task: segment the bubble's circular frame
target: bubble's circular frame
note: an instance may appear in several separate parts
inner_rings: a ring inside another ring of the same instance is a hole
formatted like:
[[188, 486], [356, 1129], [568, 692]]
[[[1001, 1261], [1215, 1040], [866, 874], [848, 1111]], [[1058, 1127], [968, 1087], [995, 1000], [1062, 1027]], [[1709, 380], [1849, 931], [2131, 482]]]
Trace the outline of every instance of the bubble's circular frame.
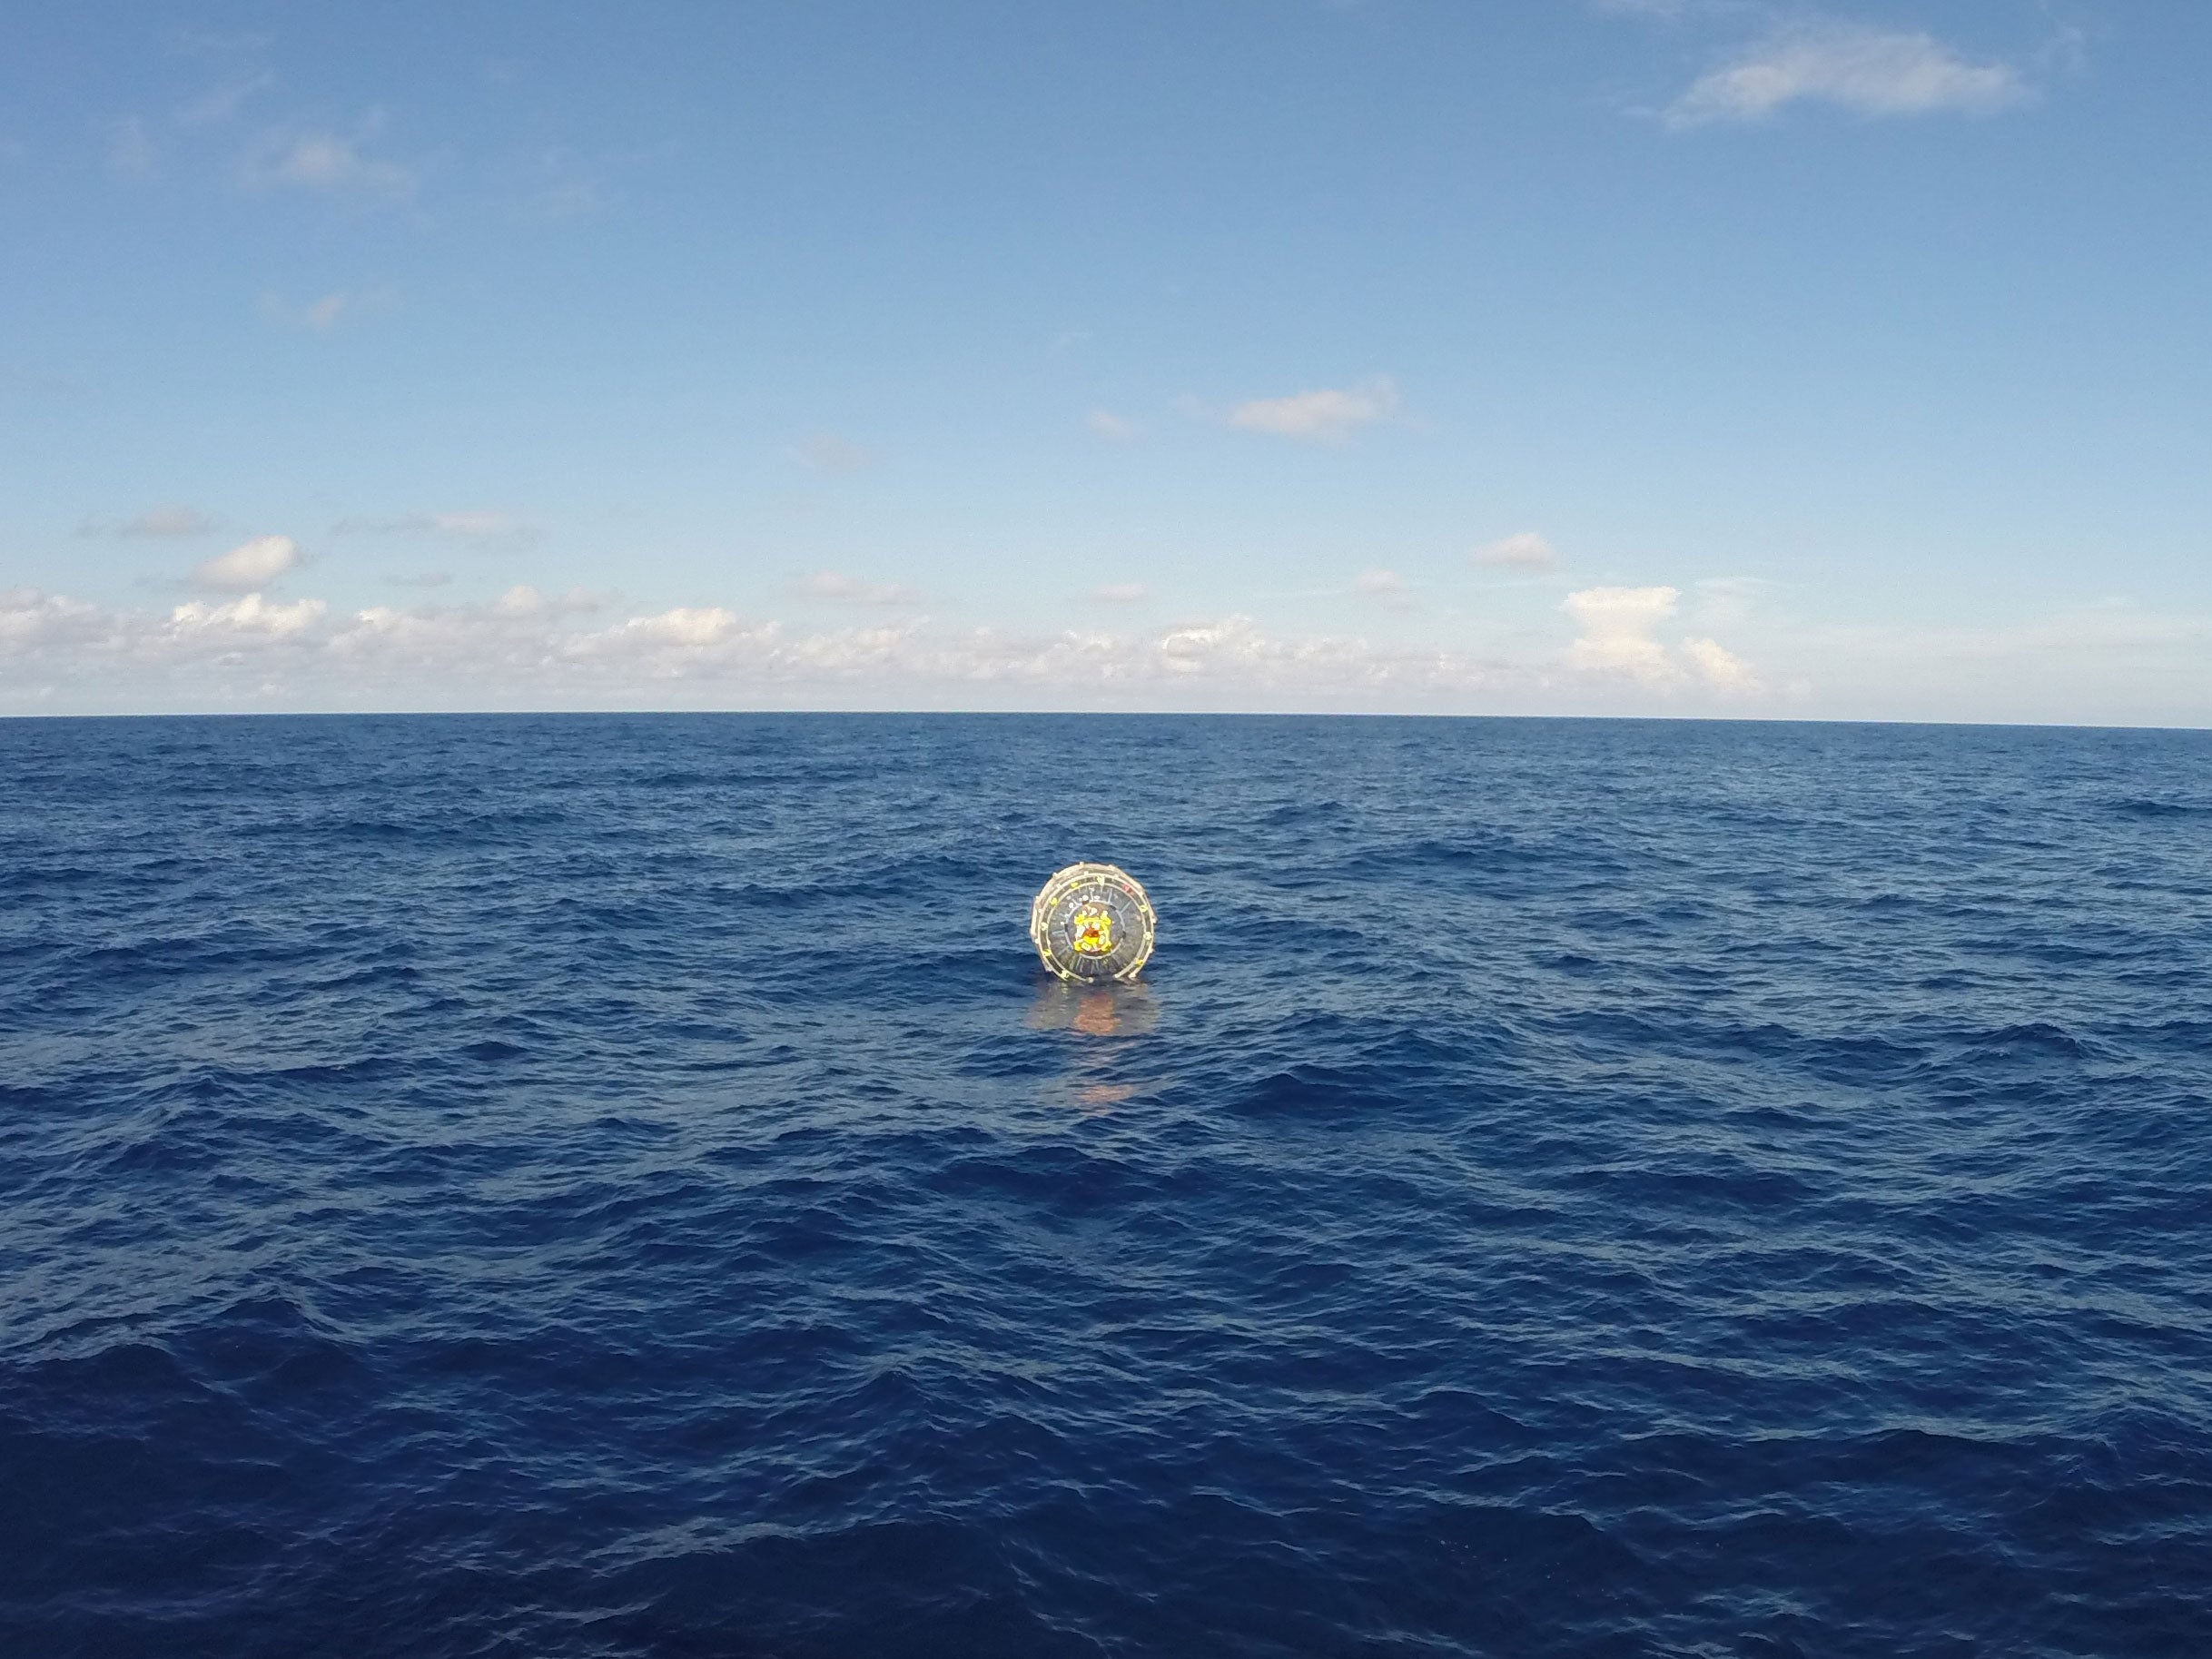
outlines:
[[1156, 913], [1142, 886], [1124, 871], [1111, 864], [1086, 862], [1065, 866], [1048, 880], [1032, 903], [1030, 933], [1043, 967], [1066, 982], [1096, 983], [1133, 981], [1150, 958], [1155, 943]]

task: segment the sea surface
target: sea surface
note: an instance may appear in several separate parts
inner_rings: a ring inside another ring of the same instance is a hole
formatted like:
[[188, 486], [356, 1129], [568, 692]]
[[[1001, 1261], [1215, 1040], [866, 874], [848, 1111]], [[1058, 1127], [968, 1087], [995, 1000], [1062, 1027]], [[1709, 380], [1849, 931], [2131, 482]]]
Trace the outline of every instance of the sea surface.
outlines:
[[[1674, 722], [725, 716], [0, 721], [0, 1651], [14, 1659], [1083, 1656], [2212, 1655], [2212, 734]], [[1119, 861], [1150, 889], [1160, 948], [1137, 988], [1080, 993], [1042, 979], [1024, 934], [1030, 895], [1074, 859]]]

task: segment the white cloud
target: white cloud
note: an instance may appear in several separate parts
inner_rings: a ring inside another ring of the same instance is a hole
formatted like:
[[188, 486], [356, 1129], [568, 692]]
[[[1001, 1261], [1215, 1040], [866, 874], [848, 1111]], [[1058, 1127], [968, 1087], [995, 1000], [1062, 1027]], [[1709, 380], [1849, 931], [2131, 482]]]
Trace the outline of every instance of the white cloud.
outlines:
[[201, 586], [234, 590], [258, 589], [302, 563], [302, 552], [290, 536], [272, 535], [247, 540], [224, 553], [202, 562], [193, 571], [193, 580]]
[[1144, 601], [1150, 597], [1150, 590], [1145, 584], [1134, 582], [1101, 584], [1089, 590], [1088, 597], [1092, 599], [1112, 604], [1133, 604]]
[[1241, 615], [1183, 620], [1172, 627], [1103, 626], [1115, 614], [1070, 598], [1075, 626], [1062, 629], [944, 628], [870, 616], [814, 629], [713, 606], [578, 616], [567, 601], [378, 606], [353, 612], [224, 594], [172, 610], [113, 609], [37, 590], [0, 588], [0, 704], [27, 711], [118, 712], [245, 706], [306, 708], [1182, 708], [1565, 713], [1763, 712], [1773, 706], [1827, 717], [2020, 720], [2212, 726], [2212, 615], [2113, 598], [1990, 627], [1765, 623], [1753, 667], [1738, 656], [1735, 639], [1695, 616], [1695, 588], [1685, 583], [1672, 603], [1651, 589], [1584, 589], [1560, 618], [1594, 641], [1645, 638], [1674, 671], [1643, 678], [1615, 647], [1577, 667], [1558, 652], [1487, 655], [1480, 648], [1387, 644], [1348, 633], [1287, 637]]
[[1555, 551], [1546, 538], [1536, 531], [1524, 531], [1476, 547], [1468, 555], [1470, 561], [1479, 566], [1541, 568], [1555, 563]]
[[1581, 631], [1565, 653], [1568, 669], [1604, 680], [1625, 681], [1653, 690], [1673, 690], [1687, 685], [1721, 696], [1752, 696], [1765, 689], [1753, 667], [1711, 637], [1688, 637], [1674, 651], [1657, 637], [1659, 628], [1677, 613], [1681, 594], [1675, 587], [1595, 588], [1571, 592], [1562, 603]]
[[1694, 637], [1684, 640], [1682, 648], [1694, 672], [1709, 688], [1726, 694], [1753, 696], [1764, 688], [1752, 666], [1709, 637]]
[[276, 604], [257, 592], [225, 603], [193, 601], [159, 618], [28, 593], [0, 594], [0, 690], [13, 695], [70, 677], [108, 698], [131, 668], [184, 696], [272, 695], [314, 705], [508, 705], [835, 702], [842, 696], [942, 704], [1368, 706], [1427, 704], [1490, 689], [1510, 694], [1542, 682], [1546, 672], [1437, 650], [1379, 648], [1358, 637], [1278, 638], [1243, 615], [1144, 633], [1077, 629], [1039, 634], [995, 630], [933, 631], [908, 623], [798, 631], [717, 607], [679, 607], [595, 627], [577, 627], [560, 603], [518, 590], [490, 605], [373, 607], [337, 618], [317, 599]]
[[89, 645], [109, 631], [108, 620], [96, 606], [59, 596], [52, 596], [32, 588], [0, 589], [0, 648], [25, 655], [47, 646], [64, 644]]
[[1604, 587], [1569, 593], [1562, 604], [1582, 631], [1566, 650], [1566, 666], [1578, 672], [1624, 677], [1655, 686], [1670, 684], [1680, 677], [1680, 671], [1654, 634], [1658, 626], [1674, 613], [1680, 595], [1675, 588], [1660, 586], [1643, 588]]
[[397, 202], [410, 199], [418, 184], [415, 173], [406, 166], [365, 155], [355, 140], [326, 132], [269, 134], [247, 154], [242, 165], [242, 177], [253, 188], [301, 188], [335, 194], [353, 194]]
[[1143, 428], [1139, 422], [1111, 413], [1102, 409], [1095, 409], [1087, 416], [1086, 424], [1095, 433], [1112, 441], [1124, 442], [1132, 440], [1143, 435]]
[[195, 600], [175, 607], [170, 617], [171, 630], [178, 632], [231, 632], [287, 638], [302, 635], [325, 615], [328, 607], [322, 599], [303, 599], [288, 604], [268, 602], [260, 593], [249, 593], [237, 600], [219, 605]]
[[1702, 76], [1664, 113], [1667, 124], [1680, 128], [1718, 122], [1759, 120], [1794, 102], [1821, 102], [1871, 117], [1941, 113], [1988, 114], [2019, 103], [2029, 94], [2017, 69], [2001, 63], [1973, 64], [1924, 33], [1890, 31], [1857, 25], [1824, 21], [1779, 31]]
[[739, 619], [736, 614], [723, 607], [682, 608], [678, 607], [650, 617], [627, 619], [609, 635], [586, 636], [586, 641], [598, 641], [611, 637], [638, 639], [660, 645], [698, 649], [722, 644], [739, 632]]
[[1397, 609], [1411, 609], [1415, 602], [1412, 588], [1406, 579], [1395, 571], [1383, 568], [1370, 568], [1359, 573], [1353, 584], [1356, 592]]
[[507, 589], [494, 604], [493, 609], [500, 615], [514, 617], [556, 617], [596, 612], [606, 607], [607, 597], [575, 588], [558, 595], [548, 595], [528, 585], [516, 585]]
[[919, 597], [913, 589], [901, 583], [867, 583], [842, 573], [825, 570], [811, 574], [792, 583], [791, 591], [797, 597], [836, 603], [874, 606], [895, 606], [912, 603]]
[[865, 471], [875, 466], [878, 459], [874, 453], [833, 432], [824, 431], [809, 435], [792, 447], [791, 454], [805, 465], [827, 473], [849, 475]]
[[1308, 441], [1338, 441], [1358, 429], [1389, 419], [1401, 402], [1394, 382], [1387, 377], [1378, 377], [1353, 388], [1310, 390], [1279, 398], [1249, 400], [1236, 407], [1228, 417], [1231, 426]]

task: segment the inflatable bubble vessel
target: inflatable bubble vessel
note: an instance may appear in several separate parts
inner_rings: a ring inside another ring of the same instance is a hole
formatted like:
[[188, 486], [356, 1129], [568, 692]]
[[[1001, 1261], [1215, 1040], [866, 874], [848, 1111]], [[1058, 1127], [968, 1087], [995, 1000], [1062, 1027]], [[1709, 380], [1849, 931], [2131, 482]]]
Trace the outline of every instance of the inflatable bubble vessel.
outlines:
[[1067, 865], [1050, 877], [1032, 903], [1030, 934], [1044, 966], [1062, 980], [1082, 983], [1126, 982], [1134, 979], [1153, 952], [1156, 915], [1142, 885], [1113, 864], [1084, 863]]

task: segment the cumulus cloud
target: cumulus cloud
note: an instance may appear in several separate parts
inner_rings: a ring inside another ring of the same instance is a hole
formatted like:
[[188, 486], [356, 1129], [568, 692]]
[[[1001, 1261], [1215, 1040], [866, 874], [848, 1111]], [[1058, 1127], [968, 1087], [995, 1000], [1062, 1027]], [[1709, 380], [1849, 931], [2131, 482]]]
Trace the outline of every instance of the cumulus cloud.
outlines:
[[1664, 114], [1667, 124], [1679, 128], [1716, 123], [1758, 121], [1795, 102], [1825, 103], [1870, 118], [1940, 113], [1989, 114], [2019, 103], [2029, 94], [2019, 72], [2006, 63], [1971, 63], [1924, 33], [1895, 31], [1830, 21], [1792, 26], [1770, 35], [1700, 77]]
[[1725, 694], [1752, 695], [1764, 688], [1759, 677], [1749, 664], [1711, 638], [1694, 637], [1684, 640], [1682, 648], [1694, 674], [1710, 688]]
[[835, 603], [872, 606], [896, 606], [913, 603], [919, 596], [909, 586], [894, 583], [869, 583], [839, 572], [825, 570], [810, 574], [791, 584], [790, 591], [796, 597]]
[[1469, 559], [1477, 566], [1537, 568], [1549, 567], [1555, 559], [1555, 549], [1545, 538], [1533, 530], [1514, 534], [1476, 547], [1469, 552]]
[[287, 604], [270, 602], [258, 593], [250, 593], [237, 600], [219, 605], [195, 600], [176, 607], [169, 617], [172, 631], [254, 634], [283, 638], [302, 635], [325, 616], [328, 607], [322, 599], [303, 599]]
[[302, 553], [291, 537], [273, 535], [252, 538], [197, 565], [193, 580], [202, 587], [236, 590], [259, 589], [302, 563]]
[[1087, 417], [1086, 423], [1091, 431], [1107, 439], [1119, 442], [1130, 441], [1142, 435], [1143, 428], [1139, 422], [1114, 414], [1102, 409], [1094, 409]]
[[1606, 679], [1624, 680], [1656, 690], [1691, 685], [1722, 696], [1748, 696], [1764, 689], [1752, 666], [1711, 637], [1688, 637], [1674, 651], [1658, 637], [1658, 629], [1676, 614], [1681, 595], [1675, 587], [1598, 587], [1570, 593], [1562, 604], [1581, 630], [1565, 653], [1565, 665], [1575, 672]]
[[1378, 377], [1353, 388], [1309, 390], [1278, 398], [1249, 400], [1235, 407], [1229, 416], [1229, 424], [1241, 429], [1310, 441], [1338, 441], [1358, 429], [1387, 420], [1398, 410], [1400, 400], [1394, 382], [1389, 377]]
[[0, 588], [0, 650], [29, 655], [44, 647], [67, 644], [92, 645], [112, 630], [109, 621], [97, 607], [61, 596], [48, 595], [36, 588]]
[[257, 189], [298, 188], [399, 202], [411, 198], [417, 184], [416, 173], [403, 165], [365, 154], [356, 140], [328, 132], [270, 133], [248, 153], [241, 166], [242, 178], [249, 186]]
[[1654, 634], [1657, 627], [1675, 612], [1680, 592], [1673, 587], [1657, 586], [1643, 588], [1606, 587], [1579, 590], [1567, 595], [1562, 605], [1582, 631], [1566, 651], [1567, 666], [1580, 672], [1624, 677], [1659, 686], [1679, 678], [1679, 671]]
[[612, 638], [631, 638], [665, 646], [702, 649], [726, 642], [740, 630], [740, 620], [735, 613], [723, 607], [677, 607], [649, 617], [631, 618], [621, 624], [611, 635], [586, 636], [582, 643], [588, 646]]

